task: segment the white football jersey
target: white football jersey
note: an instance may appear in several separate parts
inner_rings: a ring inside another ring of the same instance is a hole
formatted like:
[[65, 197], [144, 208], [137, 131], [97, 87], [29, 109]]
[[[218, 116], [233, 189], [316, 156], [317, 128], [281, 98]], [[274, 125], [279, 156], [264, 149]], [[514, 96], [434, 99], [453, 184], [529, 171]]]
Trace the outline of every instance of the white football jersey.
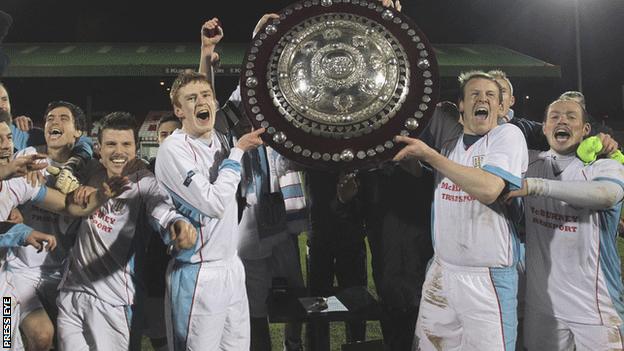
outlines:
[[[34, 229], [44, 233], [56, 236], [58, 245], [54, 251], [50, 252], [45, 251], [39, 252], [32, 246], [12, 248], [8, 254], [7, 259], [8, 268], [12, 270], [29, 269], [37, 269], [47, 272], [52, 273], [60, 271], [73, 239], [65, 236], [69, 227], [78, 220], [68, 216], [62, 216], [44, 209], [31, 202], [29, 202], [19, 207], [24, 219], [24, 223]], [[37, 153], [36, 149], [31, 146], [18, 152], [15, 156], [27, 155]], [[48, 186], [53, 187], [56, 179], [44, 170]], [[49, 165], [60, 167], [61, 165], [48, 158], [47, 161]]]
[[[621, 325], [624, 306], [621, 295], [623, 291], [620, 268], [620, 261], [617, 250], [617, 227], [621, 206], [621, 202], [615, 207], [599, 211], [575, 207], [561, 201], [546, 197], [531, 196], [525, 198], [526, 230], [527, 234], [526, 245], [527, 286], [526, 305], [566, 321], [588, 324]], [[624, 167], [614, 160], [603, 159], [586, 166], [576, 158], [560, 171], [556, 164], [556, 159], [560, 156], [550, 151], [538, 153], [532, 151], [527, 177], [533, 177], [565, 181], [610, 181], [624, 187]]]
[[134, 299], [136, 274], [135, 267], [139, 267], [138, 258], [145, 250], [146, 236], [153, 232], [146, 228], [140, 228], [148, 221], [141, 220], [143, 215], [148, 215], [147, 220], [158, 225], [161, 232], [167, 229], [169, 225], [182, 216], [176, 213], [167, 194], [161, 192], [153, 174], [145, 169], [130, 175], [129, 189], [116, 198], [110, 199], [101, 207], [88, 217], [81, 220], [75, 243], [69, 256], [69, 264], [60, 286], [62, 290], [86, 292], [116, 306], [134, 304]]
[[[509, 218], [510, 207], [499, 201], [487, 206], [472, 197], [449, 179], [440, 174], [434, 195], [433, 232], [435, 255], [444, 261], [459, 266], [488, 267], [509, 267], [518, 259], [518, 244], [513, 225]], [[512, 188], [521, 186], [521, 178], [527, 167], [528, 159], [526, 142], [520, 130], [513, 125], [505, 124], [495, 128], [466, 149], [461, 136], [447, 155], [449, 159], [464, 166], [479, 168], [500, 177]]]
[[27, 183], [24, 177], [19, 177], [0, 181], [0, 220], [7, 220], [13, 208], [26, 203], [29, 201], [33, 201], [37, 202], [42, 200], [45, 196], [47, 188], [38, 186], [34, 187]]
[[198, 230], [198, 240], [193, 248], [175, 253], [175, 258], [180, 261], [193, 263], [226, 259], [235, 256], [239, 241], [236, 192], [241, 178], [241, 158], [244, 152], [236, 147], [228, 151], [224, 140], [221, 140], [214, 131], [210, 140], [193, 138], [179, 129], [169, 136], [160, 147], [157, 156], [155, 171], [158, 181], [171, 196], [177, 210], [191, 220]]

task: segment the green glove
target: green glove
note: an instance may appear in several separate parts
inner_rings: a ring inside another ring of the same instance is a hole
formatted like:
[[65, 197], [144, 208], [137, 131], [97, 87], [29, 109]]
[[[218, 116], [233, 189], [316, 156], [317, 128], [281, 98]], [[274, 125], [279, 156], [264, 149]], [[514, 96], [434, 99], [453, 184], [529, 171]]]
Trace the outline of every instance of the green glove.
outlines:
[[[602, 149], [603, 146], [600, 140], [596, 135], [591, 137], [587, 138], [581, 142], [577, 149], [577, 155], [586, 165], [596, 160], [598, 155]], [[617, 150], [608, 157], [623, 164], [624, 164], [624, 154], [619, 150]]]
[[617, 150], [608, 157], [619, 162], [622, 164], [624, 164], [624, 154], [619, 150]]
[[586, 164], [588, 164], [596, 160], [599, 152], [601, 151], [603, 146], [600, 140], [596, 135], [591, 137], [587, 138], [580, 143], [577, 149], [577, 154], [580, 159]]

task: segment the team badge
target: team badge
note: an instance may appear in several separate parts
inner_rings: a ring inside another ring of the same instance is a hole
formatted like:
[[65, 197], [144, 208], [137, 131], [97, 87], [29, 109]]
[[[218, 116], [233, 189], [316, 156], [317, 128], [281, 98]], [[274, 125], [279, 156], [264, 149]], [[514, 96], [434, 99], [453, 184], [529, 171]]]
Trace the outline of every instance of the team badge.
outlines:
[[113, 204], [111, 209], [114, 214], [121, 214], [125, 206], [125, 201], [122, 199], [116, 199]]
[[114, 199], [105, 204], [103, 209], [105, 214], [114, 214], [118, 215], [122, 213], [124, 209], [125, 205], [125, 203], [124, 199]]
[[480, 168], [482, 167], [482, 163], [484, 158], [484, 155], [479, 155], [477, 156], [473, 156], [473, 167], [476, 168]]
[[192, 178], [195, 174], [196, 173], [192, 170], [190, 170], [187, 174], [187, 175], [183, 183], [183, 185], [187, 187], [191, 184], [192, 180]]

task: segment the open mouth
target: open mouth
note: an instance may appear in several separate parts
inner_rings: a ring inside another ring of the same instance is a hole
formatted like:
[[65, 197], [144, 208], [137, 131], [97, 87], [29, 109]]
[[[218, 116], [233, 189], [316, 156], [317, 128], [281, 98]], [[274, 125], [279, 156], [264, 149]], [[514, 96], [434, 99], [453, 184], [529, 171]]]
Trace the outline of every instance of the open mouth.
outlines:
[[110, 159], [113, 164], [114, 165], [119, 166], [123, 166], [127, 162], [127, 158], [117, 157]]
[[10, 153], [3, 153], [1, 154], [0, 155], [0, 165], [5, 165], [9, 163], [10, 161]]
[[554, 134], [555, 140], [558, 142], [565, 142], [569, 140], [571, 136], [570, 132], [567, 130], [562, 128], [554, 130]]
[[201, 120], [205, 120], [211, 118], [211, 112], [210, 105], [208, 104], [201, 104], [195, 106], [195, 116]]
[[488, 119], [487, 118], [489, 114], [489, 110], [485, 107], [479, 107], [475, 109], [474, 115], [477, 119], [482, 120]]
[[57, 128], [51, 128], [49, 131], [48, 136], [49, 134], [50, 139], [54, 140], [59, 138], [63, 135], [63, 131], [61, 129]]
[[197, 117], [198, 118], [204, 120], [208, 119], [210, 116], [210, 112], [207, 110], [201, 110], [203, 111], [198, 111], [196, 115]]

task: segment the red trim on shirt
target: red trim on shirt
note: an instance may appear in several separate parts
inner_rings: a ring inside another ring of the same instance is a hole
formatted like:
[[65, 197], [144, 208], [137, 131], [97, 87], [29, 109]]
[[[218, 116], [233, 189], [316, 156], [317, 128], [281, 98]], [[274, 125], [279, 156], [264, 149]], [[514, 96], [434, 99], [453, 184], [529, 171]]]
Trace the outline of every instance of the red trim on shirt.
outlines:
[[192, 146], [188, 141], [188, 136], [185, 136], [185, 140], [187, 143], [189, 147], [193, 154], [194, 158], [194, 159], [197, 163], [197, 156]]
[[19, 197], [13, 190], [9, 185], [8, 187], [9, 191], [12, 193], [15, 198], [18, 205], [21, 204], [20, 198]]
[[596, 278], [596, 286], [595, 290], [596, 302], [597, 311], [600, 318], [601, 325], [604, 325], [599, 303], [598, 294], [599, 273], [600, 265], [600, 231], [598, 231], [597, 259]]
[[[200, 261], [203, 262], [203, 256], [202, 254], [204, 243], [205, 245], [203, 235], [202, 227], [200, 224], [199, 228], [200, 236], [201, 243], [199, 249], [198, 249], [200, 257]], [[202, 215], [200, 213], [200, 220]]]
[[[131, 305], [133, 301], [130, 298], [129, 287], [127, 273], [127, 268], [128, 264], [127, 262], [124, 268], [123, 266], [123, 272], [125, 287], [126, 288], [127, 300]], [[136, 253], [137, 249], [134, 245], [135, 240], [136, 240], [135, 236], [137, 235], [137, 230], [135, 227], [135, 233], [132, 239], [130, 249], [131, 251], [134, 250], [134, 254]], [[141, 192], [139, 183], [138, 174], [137, 176], [137, 180], [136, 181], [138, 193], [139, 198], [140, 198], [142, 203], [145, 203], [141, 196]], [[135, 267], [136, 265], [136, 256], [134, 256], [135, 262], [134, 260]], [[138, 220], [138, 216], [135, 221]], [[133, 255], [130, 255], [131, 259]]]
[[123, 271], [124, 280], [127, 296], [127, 301], [130, 303], [132, 303], [132, 299], [131, 301], [130, 296], [128, 285], [128, 282], [126, 269], [124, 266], [124, 273]]

